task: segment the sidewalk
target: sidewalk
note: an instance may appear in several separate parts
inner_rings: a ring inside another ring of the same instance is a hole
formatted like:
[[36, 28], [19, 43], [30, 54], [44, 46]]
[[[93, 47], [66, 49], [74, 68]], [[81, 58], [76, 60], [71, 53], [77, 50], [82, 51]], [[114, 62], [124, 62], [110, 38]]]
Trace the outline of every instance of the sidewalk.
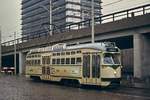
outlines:
[[145, 79], [141, 80], [143, 79], [131, 78], [125, 78], [127, 79], [122, 79], [121, 84], [122, 86], [131, 87], [137, 88], [150, 89], [150, 79], [147, 79], [143, 80]]

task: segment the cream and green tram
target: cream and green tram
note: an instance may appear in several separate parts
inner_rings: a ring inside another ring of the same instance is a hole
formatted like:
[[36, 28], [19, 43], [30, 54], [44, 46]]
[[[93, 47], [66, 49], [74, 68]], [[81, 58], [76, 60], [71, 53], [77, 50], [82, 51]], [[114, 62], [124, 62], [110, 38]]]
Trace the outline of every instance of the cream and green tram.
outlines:
[[38, 77], [42, 80], [58, 81], [59, 82], [63, 80], [75, 80], [84, 85], [91, 85], [108, 86], [115, 82], [119, 83], [120, 82], [121, 74], [121, 66], [122, 68], [120, 61], [120, 50], [114, 44], [110, 43], [91, 43], [87, 44], [82, 44], [71, 46], [62, 46], [62, 43], [60, 47], [59, 48], [59, 44], [55, 46], [52, 46], [51, 49], [47, 50], [44, 52], [34, 52], [28, 53], [27, 58], [27, 62], [29, 62], [28, 56], [29, 57], [34, 54], [40, 54], [40, 62], [39, 66], [28, 66], [28, 64], [27, 63], [26, 70], [26, 75], [30, 76], [31, 78], [34, 77]]

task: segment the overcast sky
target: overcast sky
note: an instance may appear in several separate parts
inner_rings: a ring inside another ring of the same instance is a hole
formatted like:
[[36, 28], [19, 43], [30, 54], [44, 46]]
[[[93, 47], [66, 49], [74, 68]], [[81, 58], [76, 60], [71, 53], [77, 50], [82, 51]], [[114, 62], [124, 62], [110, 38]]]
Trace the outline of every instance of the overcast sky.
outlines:
[[[0, 0], [0, 25], [2, 28], [2, 39], [3, 41], [7, 41], [11, 38], [7, 38], [14, 32], [22, 33], [21, 32], [21, 4], [21, 0]], [[106, 14], [122, 10], [138, 6], [150, 3], [150, 0], [103, 0], [102, 3], [103, 1], [102, 8], [103, 6], [102, 13], [105, 14]], [[113, 4], [109, 5], [110, 3], [117, 2], [117, 1], [121, 1], [120, 2]]]

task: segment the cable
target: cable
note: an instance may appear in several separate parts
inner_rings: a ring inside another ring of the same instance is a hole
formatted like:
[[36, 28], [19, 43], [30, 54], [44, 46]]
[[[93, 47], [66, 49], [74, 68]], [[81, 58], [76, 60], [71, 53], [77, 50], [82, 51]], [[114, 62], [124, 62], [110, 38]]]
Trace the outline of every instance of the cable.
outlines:
[[117, 1], [115, 1], [101, 6], [108, 6], [121, 2], [125, 0], [119, 0]]
[[[115, 1], [101, 6], [103, 6], [104, 7], [112, 5], [123, 1], [125, 0], [117, 0], [119, 1]], [[138, 5], [141, 4], [145, 3], [149, 3], [150, 0], [149, 0], [142, 2], [138, 3]], [[129, 3], [129, 0], [128, 1]], [[131, 2], [131, 1], [130, 0], [130, 2]]]

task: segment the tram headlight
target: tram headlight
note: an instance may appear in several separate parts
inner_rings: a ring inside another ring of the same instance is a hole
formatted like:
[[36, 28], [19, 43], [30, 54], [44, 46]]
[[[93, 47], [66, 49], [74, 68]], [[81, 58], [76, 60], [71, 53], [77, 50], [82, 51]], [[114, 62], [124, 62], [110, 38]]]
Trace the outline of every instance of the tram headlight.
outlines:
[[117, 73], [115, 70], [114, 72], [115, 76]]

